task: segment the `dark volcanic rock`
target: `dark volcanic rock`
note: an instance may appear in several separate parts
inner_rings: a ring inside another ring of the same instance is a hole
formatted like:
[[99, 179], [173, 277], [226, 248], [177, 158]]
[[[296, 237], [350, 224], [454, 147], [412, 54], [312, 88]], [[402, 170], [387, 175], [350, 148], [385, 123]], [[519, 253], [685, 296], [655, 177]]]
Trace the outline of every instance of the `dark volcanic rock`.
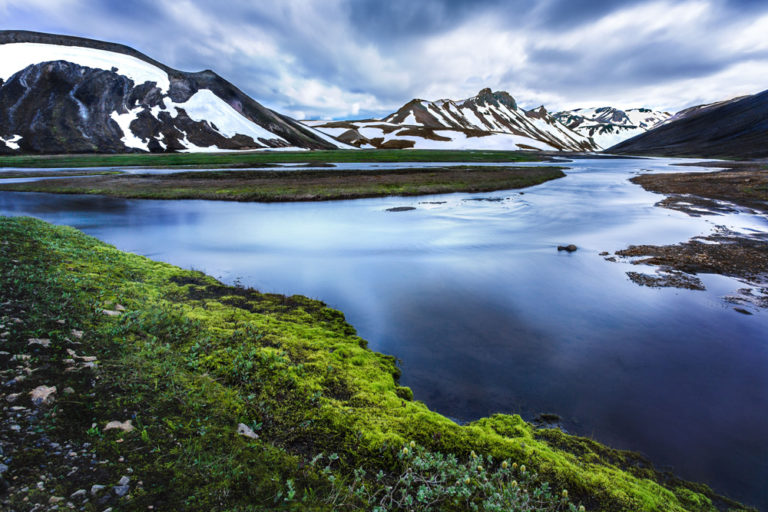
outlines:
[[129, 151], [122, 142], [123, 133], [117, 124], [110, 118], [110, 112], [126, 112], [126, 105], [133, 90], [133, 83], [127, 78], [108, 71], [86, 68], [62, 61], [57, 61], [33, 65], [16, 74], [0, 87], [0, 112], [4, 113], [0, 126], [0, 136], [22, 135], [19, 145], [23, 152], [64, 153], [69, 152], [79, 153], [101, 151], [108, 152]]
[[768, 157], [768, 90], [758, 94], [716, 104], [692, 108], [678, 114], [666, 122], [645, 133], [622, 142], [610, 148], [606, 152], [620, 154], [669, 156], [684, 156], [758, 158]]

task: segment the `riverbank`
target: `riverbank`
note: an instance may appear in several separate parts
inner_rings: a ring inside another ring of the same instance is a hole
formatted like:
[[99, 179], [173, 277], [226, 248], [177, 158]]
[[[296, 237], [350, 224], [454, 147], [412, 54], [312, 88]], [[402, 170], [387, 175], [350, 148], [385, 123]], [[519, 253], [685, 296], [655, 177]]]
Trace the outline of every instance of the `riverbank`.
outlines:
[[153, 199], [195, 199], [272, 202], [283, 201], [311, 201], [393, 196], [407, 196], [462, 192], [486, 192], [527, 187], [566, 176], [559, 167], [456, 166], [377, 170], [347, 170], [229, 171], [184, 172], [169, 174], [128, 174], [66, 179], [45, 180], [4, 185], [0, 180], [0, 190], [68, 194], [96, 194], [122, 198]]
[[143, 153], [109, 154], [45, 155], [32, 155], [0, 156], [0, 167], [37, 168], [126, 167], [151, 167], [156, 168], [193, 167], [216, 168], [239, 167], [245, 165], [257, 167], [263, 164], [288, 163], [401, 162], [512, 162], [545, 161], [551, 160], [551, 156], [528, 151], [464, 150], [326, 150], [324, 151], [246, 151], [215, 153]]
[[[567, 510], [562, 491], [567, 489], [569, 500], [590, 510], [713, 510], [742, 507], [714, 495], [708, 488], [659, 473], [639, 455], [607, 448], [591, 440], [535, 428], [517, 416], [495, 415], [462, 427], [429, 409], [396, 383], [399, 372], [392, 357], [371, 352], [340, 313], [306, 297], [273, 295], [221, 284], [208, 276], [122, 252], [77, 231], [26, 218], [1, 218], [0, 223], [0, 304], [3, 426], [1, 430], [3, 479], [10, 486], [4, 499], [7, 507], [25, 511], [37, 504], [74, 504], [81, 510], [99, 510], [112, 505], [131, 509], [244, 510], [249, 508], [344, 510], [368, 509], [393, 486], [416, 503], [427, 496], [444, 509], [466, 510], [471, 502], [480, 505], [498, 491], [503, 509], [530, 499], [542, 482], [550, 483], [539, 510]], [[415, 481], [411, 475], [431, 475], [432, 485]]]
[[[696, 237], [686, 242], [663, 246], [648, 245], [632, 246], [616, 252], [616, 256], [629, 259], [633, 264], [656, 266], [656, 274], [628, 273], [633, 282], [645, 286], [686, 288], [700, 290], [706, 289], [696, 274], [715, 274], [738, 278], [746, 286], [725, 298], [739, 313], [752, 314], [746, 307], [768, 308], [768, 233], [745, 234], [733, 232], [719, 225], [710, 235]], [[717, 172], [645, 174], [632, 178], [632, 182], [639, 184], [649, 191], [668, 195], [656, 205], [693, 216], [714, 215], [736, 212], [741, 208], [768, 214], [768, 167], [762, 162], [708, 162], [696, 164], [729, 169]]]

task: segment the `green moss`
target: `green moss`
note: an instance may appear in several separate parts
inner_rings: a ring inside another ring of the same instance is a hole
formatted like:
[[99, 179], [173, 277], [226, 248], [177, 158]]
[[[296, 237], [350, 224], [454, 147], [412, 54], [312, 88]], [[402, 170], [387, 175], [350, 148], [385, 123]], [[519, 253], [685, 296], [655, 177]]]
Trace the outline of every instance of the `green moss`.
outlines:
[[[516, 415], [494, 415], [462, 427], [429, 409], [397, 382], [400, 372], [393, 357], [372, 352], [339, 312], [306, 297], [288, 297], [222, 285], [210, 277], [119, 251], [71, 228], [57, 227], [29, 218], [0, 218], [0, 233], [8, 244], [0, 246], [2, 300], [20, 301], [37, 315], [28, 321], [28, 332], [50, 329], [54, 318], [67, 317], [67, 325], [87, 331], [83, 344], [98, 356], [103, 368], [95, 394], [101, 398], [85, 403], [61, 401], [65, 411], [56, 427], [71, 434], [118, 417], [135, 417], [133, 434], [100, 433], [95, 442], [103, 453], [122, 456], [145, 482], [152, 482], [133, 498], [136, 505], [181, 510], [245, 510], [294, 506], [280, 498], [289, 478], [299, 491], [303, 508], [326, 508], [326, 496], [340, 490], [305, 462], [322, 452], [340, 454], [338, 474], [342, 479], [357, 467], [387, 471], [398, 466], [397, 449], [412, 440], [432, 451], [466, 458], [471, 451], [527, 465], [556, 489], [568, 488], [571, 497], [591, 510], [715, 511], [713, 500], [728, 504], [704, 486], [686, 483], [655, 471], [647, 461], [632, 453], [614, 450], [588, 439], [571, 436], [555, 430], [537, 430]], [[260, 436], [257, 441], [237, 435], [237, 423], [249, 424]], [[128, 311], [116, 319], [101, 314], [101, 310], [119, 302]], [[66, 385], [85, 386], [72, 376]], [[54, 331], [54, 342], [67, 333]]]

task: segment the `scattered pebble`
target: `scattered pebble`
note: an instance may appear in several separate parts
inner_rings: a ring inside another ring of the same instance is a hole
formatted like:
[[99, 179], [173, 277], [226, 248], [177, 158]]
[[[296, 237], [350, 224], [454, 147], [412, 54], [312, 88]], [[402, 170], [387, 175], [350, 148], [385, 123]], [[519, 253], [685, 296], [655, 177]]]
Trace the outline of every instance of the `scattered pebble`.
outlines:
[[125, 432], [130, 432], [134, 430], [134, 428], [132, 424], [132, 420], [127, 420], [123, 422], [118, 421], [114, 420], [107, 423], [104, 429], [105, 430], [117, 429], [121, 430]]
[[30, 338], [28, 341], [28, 345], [39, 345], [46, 348], [50, 346], [50, 339], [40, 338]]
[[253, 439], [258, 439], [259, 437], [251, 428], [241, 422], [239, 425], [238, 423], [237, 434]]
[[54, 399], [53, 395], [55, 394], [57, 390], [55, 386], [50, 387], [43, 385], [44, 386], [39, 386], [30, 392], [30, 394], [32, 401], [36, 406], [47, 405], [53, 403]]

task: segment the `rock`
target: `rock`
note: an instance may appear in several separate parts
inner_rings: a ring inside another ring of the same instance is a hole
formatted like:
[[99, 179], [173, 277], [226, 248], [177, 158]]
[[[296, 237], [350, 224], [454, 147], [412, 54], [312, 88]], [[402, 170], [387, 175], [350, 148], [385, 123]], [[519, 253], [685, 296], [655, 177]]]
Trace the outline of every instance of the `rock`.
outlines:
[[97, 361], [98, 358], [95, 356], [81, 356], [80, 359], [85, 362], [90, 362]]
[[84, 499], [86, 496], [87, 492], [85, 489], [81, 489], [77, 491], [76, 491], [70, 495], [71, 500], [72, 499]]
[[0, 476], [1, 476], [9, 470], [9, 468], [7, 465], [0, 463]]
[[65, 325], [66, 321], [64, 319], [60, 319], [55, 322], [60, 325]]
[[30, 338], [28, 341], [28, 345], [39, 345], [46, 348], [50, 346], [50, 339], [38, 338]]
[[115, 493], [118, 497], [122, 497], [124, 496], [130, 491], [130, 487], [127, 485], [120, 485], [113, 487], [114, 494]]
[[744, 315], [751, 315], [753, 314], [749, 311], [745, 309], [740, 307], [737, 307], [733, 310]]
[[118, 429], [126, 432], [130, 432], [134, 430], [134, 428], [132, 425], [132, 420], [127, 420], [123, 422], [118, 421], [114, 420], [116, 421], [111, 421], [105, 426], [104, 430]]
[[105, 309], [101, 312], [105, 315], [112, 317], [118, 316], [122, 314], [120, 311], [111, 310], [107, 310]]
[[416, 210], [416, 208], [414, 207], [408, 207], [402, 206], [404, 207], [395, 207], [386, 209], [387, 212], [400, 212]]
[[123, 486], [125, 486], [129, 484], [130, 482], [130, 478], [127, 476], [122, 476], [118, 483], [118, 485]]
[[253, 439], [258, 439], [259, 437], [251, 428], [241, 422], [239, 425], [238, 423], [237, 434]]
[[83, 331], [72, 329], [71, 332], [72, 336], [76, 338], [81, 339], [83, 336]]
[[46, 386], [42, 385], [44, 386], [39, 386], [30, 392], [30, 394], [32, 401], [36, 406], [47, 405], [53, 403], [54, 399], [53, 395], [55, 394], [57, 390], [55, 386], [51, 387]]
[[21, 395], [21, 393], [14, 393], [6, 396], [6, 400], [10, 403], [12, 403], [16, 401]]
[[62, 497], [51, 496], [48, 502], [49, 504], [53, 505], [61, 502], [64, 501], [64, 498]]
[[66, 387], [65, 389], [64, 387], [63, 393], [67, 395], [74, 394], [75, 392], [75, 390], [71, 387]]
[[570, 244], [565, 246], [561, 245], [557, 247], [557, 250], [560, 251], [575, 252], [578, 248], [575, 244]]
[[100, 492], [106, 487], [103, 485], [94, 484], [91, 488], [90, 493], [94, 496], [98, 494]]
[[121, 312], [125, 312], [126, 310], [126, 309], [123, 305], [119, 304], [116, 304], [115, 306], [115, 310]]

